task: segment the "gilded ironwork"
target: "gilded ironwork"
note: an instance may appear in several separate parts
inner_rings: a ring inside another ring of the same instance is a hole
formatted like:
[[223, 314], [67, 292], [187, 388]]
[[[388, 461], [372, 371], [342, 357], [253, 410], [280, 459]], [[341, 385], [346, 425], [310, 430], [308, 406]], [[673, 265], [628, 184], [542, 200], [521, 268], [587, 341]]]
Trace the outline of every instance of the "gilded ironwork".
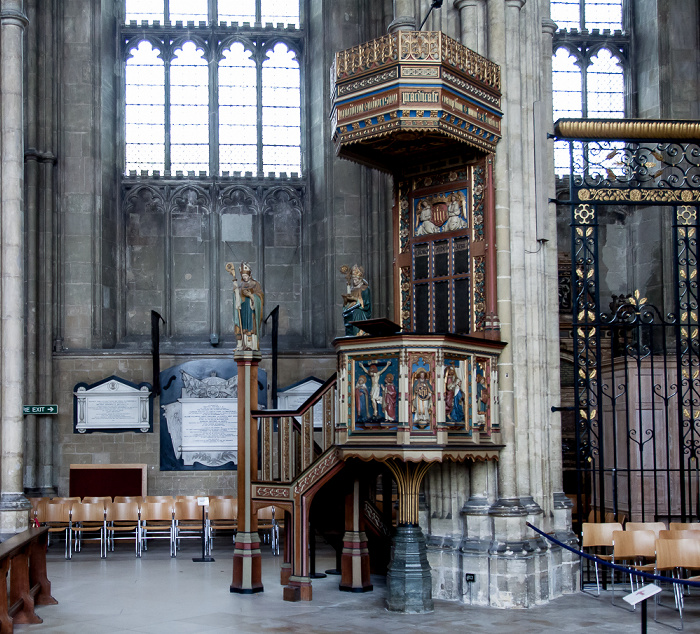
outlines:
[[700, 202], [700, 191], [678, 190], [634, 189], [608, 189], [602, 190], [588, 189], [584, 188], [577, 191], [578, 199], [582, 201], [607, 202], [646, 203], [671, 203]]
[[700, 123], [695, 121], [678, 121], [599, 119], [561, 119], [555, 123], [554, 131], [557, 137], [564, 139], [606, 139], [610, 140], [627, 139], [667, 139], [691, 141], [700, 141]]
[[579, 140], [570, 142], [570, 154], [572, 169], [573, 200], [594, 200], [604, 202], [646, 202], [689, 203], [699, 201], [698, 192], [700, 188], [700, 145], [692, 142], [646, 141]]
[[[570, 165], [572, 249], [570, 300], [565, 278], [560, 269], [560, 306], [571, 306], [575, 378], [574, 388], [576, 444], [576, 466], [579, 477], [579, 491], [594, 508], [623, 512], [634, 521], [678, 517], [683, 521], [699, 513], [695, 476], [700, 454], [700, 333], [697, 280], [698, 202], [700, 198], [700, 147], [696, 142], [700, 129], [664, 122], [646, 127], [636, 122], [621, 122], [619, 127], [605, 128], [605, 122], [564, 129], [560, 123], [557, 135], [579, 134], [583, 137], [569, 141]], [[612, 296], [608, 311], [602, 306], [599, 272], [599, 213], [601, 204], [634, 205], [639, 216], [658, 213], [673, 227], [673, 308], [662, 310], [650, 300], [668, 300], [652, 287]], [[648, 138], [666, 129], [666, 138]], [[626, 130], [633, 138], [620, 138], [619, 130]], [[579, 496], [580, 510], [585, 499]]]

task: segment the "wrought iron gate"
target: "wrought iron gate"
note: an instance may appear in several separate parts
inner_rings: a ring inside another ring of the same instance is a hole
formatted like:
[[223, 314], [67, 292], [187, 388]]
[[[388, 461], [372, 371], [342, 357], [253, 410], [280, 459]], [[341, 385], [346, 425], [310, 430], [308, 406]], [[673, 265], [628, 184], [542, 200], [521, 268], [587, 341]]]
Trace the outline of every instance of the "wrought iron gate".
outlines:
[[[573, 315], [574, 407], [576, 438], [577, 522], [586, 521], [589, 510], [611, 518], [639, 521], [700, 519], [700, 348], [698, 333], [698, 209], [700, 205], [700, 149], [697, 130], [679, 140], [678, 124], [667, 122], [663, 132], [671, 132], [667, 138], [646, 138], [643, 122], [629, 122], [617, 128], [619, 136], [609, 136], [592, 122], [559, 121], [555, 130], [559, 139], [565, 139], [570, 161], [571, 255], [571, 280]], [[629, 295], [609, 298], [601, 297], [599, 220], [605, 205], [633, 206], [636, 214], [661, 214], [671, 234], [672, 261], [661, 264], [671, 274], [656, 305], [647, 299], [645, 288], [630, 289]]]

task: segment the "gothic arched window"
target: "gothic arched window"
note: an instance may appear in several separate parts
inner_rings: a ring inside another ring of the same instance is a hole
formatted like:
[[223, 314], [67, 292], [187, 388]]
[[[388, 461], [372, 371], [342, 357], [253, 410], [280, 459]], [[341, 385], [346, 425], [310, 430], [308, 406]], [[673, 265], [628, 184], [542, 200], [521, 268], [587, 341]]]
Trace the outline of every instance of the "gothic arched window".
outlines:
[[124, 20], [121, 29], [125, 64], [124, 83], [124, 173], [149, 171], [174, 176], [178, 173], [213, 176], [241, 173], [258, 177], [302, 172], [301, 145], [301, 82], [300, 45], [301, 41], [299, 1], [289, 0], [125, 0]]
[[[627, 113], [625, 95], [629, 93], [628, 54], [630, 37], [626, 28], [625, 7], [622, 0], [553, 0], [551, 4], [551, 16], [560, 30], [554, 36], [553, 67], [553, 113], [555, 121], [561, 118], [623, 118]], [[569, 173], [569, 157], [568, 144], [564, 142], [554, 142], [555, 170], [558, 176]]]

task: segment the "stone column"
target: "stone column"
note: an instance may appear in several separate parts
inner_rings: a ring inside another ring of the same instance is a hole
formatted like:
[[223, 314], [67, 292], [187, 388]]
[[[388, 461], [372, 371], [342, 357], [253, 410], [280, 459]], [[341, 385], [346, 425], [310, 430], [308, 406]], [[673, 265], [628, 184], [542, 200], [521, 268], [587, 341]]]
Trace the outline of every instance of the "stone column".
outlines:
[[389, 33], [393, 33], [397, 31], [413, 31], [417, 29], [415, 14], [415, 6], [413, 0], [394, 0], [394, 18], [388, 28]]
[[460, 11], [461, 33], [461, 43], [482, 56], [487, 56], [488, 53], [486, 19], [486, 0], [454, 0], [454, 7]]
[[251, 411], [258, 408], [258, 367], [261, 356], [260, 351], [236, 351], [234, 357], [238, 366], [238, 452], [237, 475], [238, 531], [236, 535], [233, 563], [233, 579], [230, 588], [231, 593], [250, 594], [264, 591], [261, 579], [261, 556], [257, 517], [252, 508], [252, 481], [257, 479], [258, 465], [257, 423], [251, 416]]
[[[38, 333], [41, 327], [38, 323], [37, 296], [38, 286], [37, 261], [41, 256], [38, 246], [38, 213], [40, 157], [37, 150], [38, 102], [37, 98], [39, 42], [36, 14], [36, 0], [30, 0], [27, 5], [27, 16], [30, 24], [26, 34], [27, 97], [26, 102], [26, 137], [27, 148], [24, 154], [25, 170], [26, 243], [28, 251], [26, 274], [26, 404], [39, 404], [37, 393], [37, 356]], [[37, 483], [37, 465], [38, 423], [36, 415], [26, 415], [25, 420], [24, 491], [29, 495], [40, 495]]]
[[386, 463], [393, 473], [398, 487], [399, 501], [397, 529], [392, 539], [391, 558], [387, 573], [387, 594], [386, 607], [391, 611], [410, 613], [433, 612], [432, 585], [430, 567], [427, 556], [426, 542], [418, 522], [419, 510], [419, 492], [422, 480], [430, 467], [430, 463], [420, 462], [402, 462], [389, 459]]
[[0, 0], [0, 105], [2, 164], [2, 179], [0, 187], [0, 208], [2, 233], [1, 282], [2, 355], [0, 365], [2, 382], [1, 395], [1, 435], [2, 457], [0, 467], [0, 533], [9, 534], [18, 532], [27, 528], [29, 503], [23, 494], [24, 421], [22, 411], [25, 384], [24, 335], [25, 324], [24, 317], [23, 190], [23, 36], [28, 21], [23, 12], [23, 0]]

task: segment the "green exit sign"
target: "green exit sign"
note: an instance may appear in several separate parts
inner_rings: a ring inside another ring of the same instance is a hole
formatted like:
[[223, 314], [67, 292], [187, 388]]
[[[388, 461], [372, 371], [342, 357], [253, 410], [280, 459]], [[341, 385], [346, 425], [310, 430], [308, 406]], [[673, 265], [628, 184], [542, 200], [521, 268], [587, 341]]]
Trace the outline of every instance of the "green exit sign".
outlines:
[[58, 414], [58, 406], [54, 404], [55, 405], [43, 405], [23, 406], [23, 415], [32, 414]]

